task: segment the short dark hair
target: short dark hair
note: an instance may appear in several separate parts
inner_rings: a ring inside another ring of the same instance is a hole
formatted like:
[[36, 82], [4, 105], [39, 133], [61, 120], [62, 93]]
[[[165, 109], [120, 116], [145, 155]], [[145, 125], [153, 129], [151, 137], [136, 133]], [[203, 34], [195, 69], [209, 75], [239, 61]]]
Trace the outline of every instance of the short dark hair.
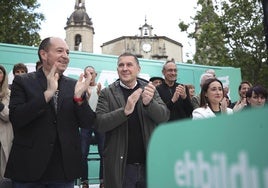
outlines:
[[22, 63], [18, 63], [14, 65], [13, 68], [13, 75], [14, 73], [14, 76], [16, 71], [21, 69], [25, 71], [27, 74], [28, 72], [28, 70], [26, 65]]
[[238, 89], [238, 91], [240, 91], [242, 87], [243, 84], [246, 84], [250, 87], [252, 87], [252, 84], [248, 81], [242, 81], [239, 86]]
[[50, 41], [51, 37], [48, 37], [43, 40], [42, 41], [39, 46], [38, 52], [38, 56], [41, 63], [43, 63], [40, 53], [41, 50], [46, 50], [44, 51], [48, 50], [48, 48], [50, 45]]
[[118, 62], [121, 57], [130, 56], [134, 57], [134, 58], [138, 65], [139, 65], [139, 61], [136, 55], [133, 54], [128, 52], [125, 52], [119, 56], [118, 59], [117, 64]]
[[252, 87], [247, 91], [246, 96], [248, 98], [252, 97], [253, 92], [258, 96], [263, 96], [266, 100], [268, 96], [268, 93], [266, 89], [267, 88], [262, 87], [264, 86], [258, 85], [256, 85]]

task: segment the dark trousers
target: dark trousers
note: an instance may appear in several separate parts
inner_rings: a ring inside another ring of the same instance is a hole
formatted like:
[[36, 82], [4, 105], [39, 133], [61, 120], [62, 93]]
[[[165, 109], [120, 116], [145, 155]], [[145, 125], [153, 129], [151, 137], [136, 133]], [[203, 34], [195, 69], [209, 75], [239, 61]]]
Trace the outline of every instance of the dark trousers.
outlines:
[[128, 164], [126, 165], [125, 174], [125, 178], [123, 184], [123, 188], [146, 188], [146, 172], [145, 165], [141, 164]]
[[12, 181], [12, 184], [13, 188], [74, 188], [74, 181], [68, 182], [60, 182], [62, 181], [56, 182], [58, 181], [52, 182], [33, 182], [29, 183], [23, 182]]
[[95, 137], [95, 138], [97, 141], [98, 148], [98, 152], [100, 157], [99, 178], [99, 179], [103, 179], [103, 156], [104, 138], [104, 134], [98, 132], [93, 129], [87, 129], [81, 128], [80, 132], [81, 136], [82, 157], [82, 162], [83, 166], [82, 173], [81, 181], [88, 180], [88, 162], [87, 158], [88, 158], [90, 144], [92, 144], [93, 140], [92, 133], [94, 133]]

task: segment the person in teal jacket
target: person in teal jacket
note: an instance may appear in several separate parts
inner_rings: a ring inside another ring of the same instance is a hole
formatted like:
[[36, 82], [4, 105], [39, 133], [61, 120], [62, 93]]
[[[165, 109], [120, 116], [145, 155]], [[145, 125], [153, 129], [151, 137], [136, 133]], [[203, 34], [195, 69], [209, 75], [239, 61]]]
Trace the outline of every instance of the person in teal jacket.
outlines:
[[119, 79], [101, 91], [98, 102], [96, 112], [96, 127], [98, 131], [105, 133], [105, 138], [103, 158], [104, 162], [104, 182], [105, 188], [114, 188], [141, 187], [146, 187], [146, 160], [147, 146], [151, 135], [154, 130], [160, 123], [165, 122], [169, 119], [169, 111], [165, 104], [160, 97], [155, 87], [152, 83], [137, 77], [141, 69], [137, 57], [129, 53], [124, 53], [118, 57], [117, 68]]

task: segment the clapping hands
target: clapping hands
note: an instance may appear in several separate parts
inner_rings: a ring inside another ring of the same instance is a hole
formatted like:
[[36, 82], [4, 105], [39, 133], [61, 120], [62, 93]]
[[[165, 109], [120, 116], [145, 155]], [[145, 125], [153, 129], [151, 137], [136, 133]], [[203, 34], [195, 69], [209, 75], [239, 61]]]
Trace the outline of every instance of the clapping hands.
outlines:
[[143, 88], [145, 89], [140, 88], [135, 91], [128, 97], [126, 105], [124, 111], [126, 116], [130, 114], [134, 111], [135, 106], [140, 97], [142, 97], [142, 101], [144, 105], [148, 105], [151, 101], [153, 99], [154, 93], [156, 89], [152, 82], [150, 82]]

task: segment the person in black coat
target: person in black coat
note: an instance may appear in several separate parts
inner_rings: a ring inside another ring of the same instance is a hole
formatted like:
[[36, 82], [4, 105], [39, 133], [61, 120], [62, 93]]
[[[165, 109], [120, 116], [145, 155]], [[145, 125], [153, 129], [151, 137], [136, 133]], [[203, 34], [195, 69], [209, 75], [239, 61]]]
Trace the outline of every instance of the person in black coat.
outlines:
[[163, 83], [157, 87], [157, 90], [160, 96], [167, 106], [170, 111], [170, 116], [169, 121], [178, 120], [191, 117], [193, 109], [191, 102], [189, 93], [188, 88], [184, 85], [176, 82], [177, 78], [177, 67], [176, 63], [172, 60], [170, 60], [165, 63], [163, 67], [162, 72], [165, 78], [165, 79]]
[[74, 188], [74, 180], [81, 176], [82, 163], [80, 138], [79, 133], [79, 127], [89, 128], [95, 118], [95, 114], [90, 107], [85, 99], [84, 94], [87, 89], [91, 79], [90, 75], [84, 82], [82, 73], [78, 81], [63, 75], [69, 63], [69, 49], [65, 41], [59, 38], [50, 37], [43, 40], [40, 44], [38, 52], [39, 58], [42, 63], [42, 68], [34, 72], [14, 77], [11, 89], [10, 106], [10, 118], [14, 131], [14, 137], [13, 144], [7, 165], [5, 176], [13, 181], [13, 188], [42, 187], [55, 187]]

